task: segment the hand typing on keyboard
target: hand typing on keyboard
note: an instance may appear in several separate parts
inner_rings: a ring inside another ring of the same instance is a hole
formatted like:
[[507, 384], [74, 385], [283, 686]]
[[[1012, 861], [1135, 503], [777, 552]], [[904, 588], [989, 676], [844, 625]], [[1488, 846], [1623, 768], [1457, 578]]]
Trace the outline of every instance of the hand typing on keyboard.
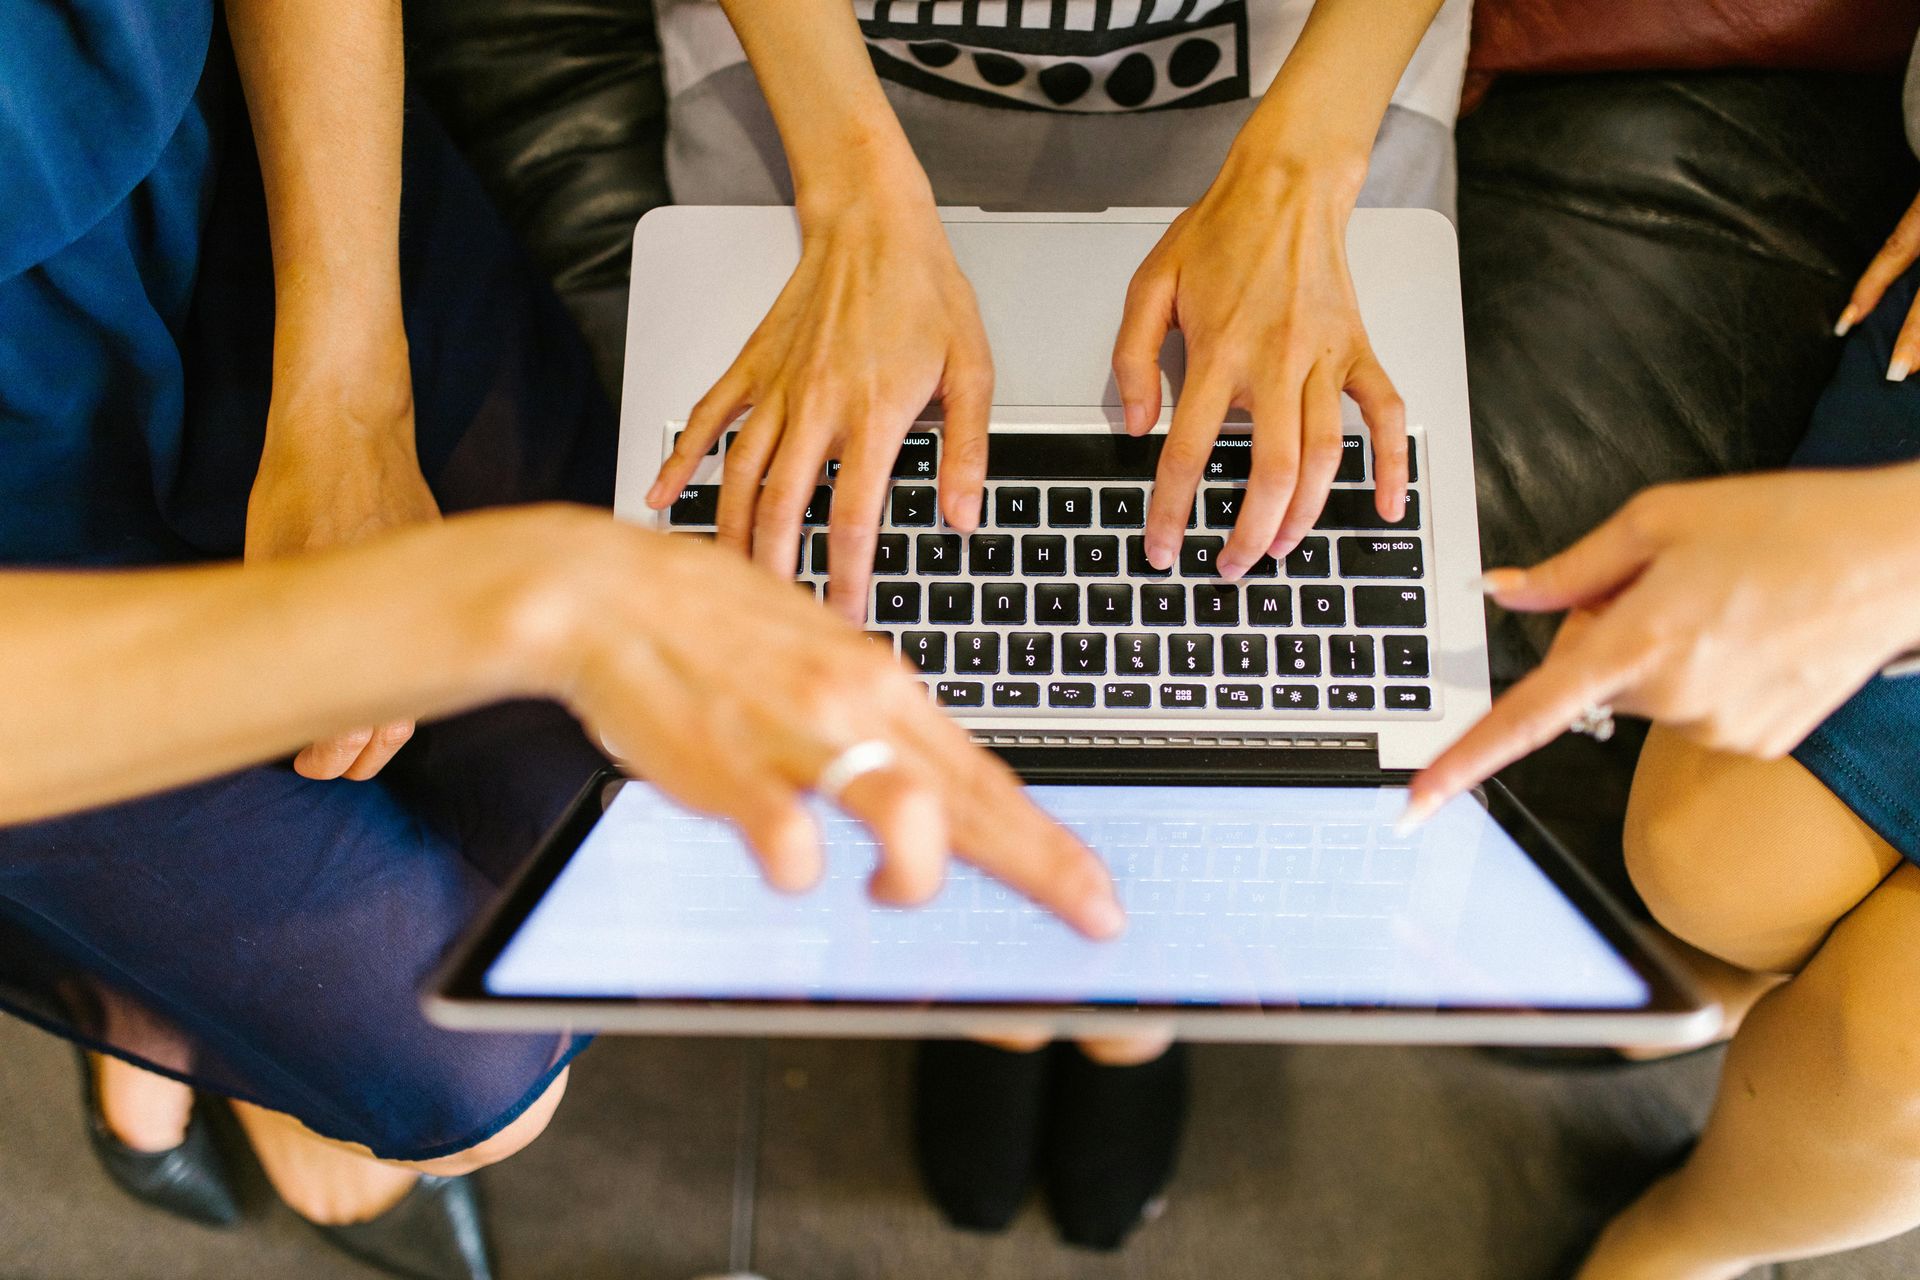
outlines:
[[1378, 514], [1389, 523], [1400, 519], [1407, 491], [1405, 408], [1364, 333], [1346, 258], [1345, 229], [1360, 183], [1286, 164], [1286, 147], [1261, 131], [1271, 98], [1236, 142], [1222, 171], [1204, 197], [1176, 220], [1133, 278], [1113, 362], [1131, 434], [1151, 431], [1161, 413], [1160, 350], [1170, 328], [1177, 323], [1186, 341], [1187, 374], [1161, 459], [1145, 534], [1145, 556], [1154, 567], [1168, 569], [1180, 553], [1182, 532], [1229, 408], [1246, 409], [1253, 420], [1249, 482], [1216, 566], [1221, 578], [1238, 579], [1266, 557], [1283, 560], [1314, 527], [1343, 459], [1340, 393], [1352, 395], [1372, 432]]
[[[979, 509], [993, 377], [990, 351], [970, 286], [958, 268], [928, 192], [876, 183], [867, 194], [817, 218], [803, 214], [803, 252], [793, 276], [734, 364], [697, 405], [647, 497], [656, 511], [670, 506], [726, 432], [724, 485], [715, 513], [716, 538], [785, 577], [795, 573], [804, 523], [815, 523], [813, 505], [828, 459], [839, 460], [829, 514], [833, 569], [828, 599], [855, 623], [865, 619], [869, 573], [893, 467], [908, 429], [931, 401], [943, 403], [946, 462], [940, 473], [940, 508], [953, 528], [971, 532]], [[751, 408], [737, 434], [726, 428]]]

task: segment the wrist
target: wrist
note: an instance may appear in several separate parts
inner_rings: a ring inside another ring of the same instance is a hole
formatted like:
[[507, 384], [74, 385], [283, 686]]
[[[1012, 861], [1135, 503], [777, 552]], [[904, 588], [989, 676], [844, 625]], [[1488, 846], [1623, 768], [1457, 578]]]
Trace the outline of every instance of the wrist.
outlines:
[[1336, 131], [1298, 128], [1295, 121], [1312, 116], [1280, 110], [1267, 114], [1268, 103], [1254, 115], [1233, 142], [1221, 171], [1224, 180], [1267, 186], [1276, 193], [1323, 198], [1350, 212], [1365, 182], [1370, 156], [1370, 142], [1342, 138]]
[[271, 401], [268, 422], [268, 446], [296, 443], [314, 422], [330, 443], [342, 440], [403, 443], [408, 452], [414, 448], [414, 425], [409, 344], [396, 314], [389, 322], [336, 323], [276, 322]]
[[889, 118], [866, 125], [855, 125], [840, 131], [805, 160], [796, 160], [794, 168], [796, 208], [804, 231], [853, 217], [895, 219], [934, 214], [935, 204], [929, 180], [898, 125]]

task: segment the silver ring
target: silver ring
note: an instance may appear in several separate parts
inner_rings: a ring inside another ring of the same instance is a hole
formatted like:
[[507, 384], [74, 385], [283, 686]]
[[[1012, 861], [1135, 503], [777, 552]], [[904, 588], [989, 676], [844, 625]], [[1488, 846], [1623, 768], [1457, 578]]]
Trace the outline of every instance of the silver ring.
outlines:
[[1569, 727], [1570, 732], [1591, 737], [1598, 742], [1606, 742], [1614, 735], [1616, 727], [1613, 709], [1605, 704], [1596, 703], [1585, 707]]
[[838, 754], [823, 768], [814, 785], [816, 792], [831, 801], [838, 802], [844, 790], [860, 777], [891, 766], [896, 761], [896, 754], [890, 743], [877, 739], [869, 739], [850, 746]]

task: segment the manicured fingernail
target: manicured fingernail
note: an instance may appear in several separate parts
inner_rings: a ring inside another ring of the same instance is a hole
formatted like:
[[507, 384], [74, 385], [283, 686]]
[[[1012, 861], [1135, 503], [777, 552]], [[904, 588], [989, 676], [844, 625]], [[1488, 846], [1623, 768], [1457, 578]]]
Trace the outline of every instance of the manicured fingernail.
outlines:
[[1844, 337], [1851, 329], [1858, 320], [1853, 307], [1850, 306], [1843, 310], [1836, 323], [1833, 332], [1835, 337]]
[[1886, 375], [1888, 381], [1897, 383], [1905, 380], [1912, 370], [1910, 361], [1904, 356], [1894, 357], [1889, 366]]
[[1404, 837], [1412, 833], [1430, 819], [1440, 806], [1438, 799], [1431, 796], [1418, 796], [1410, 798], [1406, 808], [1393, 825], [1393, 834], [1397, 837]]
[[1241, 576], [1246, 567], [1240, 560], [1222, 557], [1217, 563], [1216, 567], [1218, 575], [1224, 580], [1234, 580]]
[[1141, 429], [1145, 415], [1144, 407], [1137, 404], [1126, 404], [1124, 412], [1125, 427], [1129, 433], [1137, 432]]
[[1163, 542], [1151, 541], [1147, 544], [1146, 553], [1150, 564], [1157, 569], [1166, 569], [1171, 567], [1172, 552]]
[[1125, 912], [1117, 900], [1111, 897], [1101, 897], [1090, 902], [1085, 910], [1084, 921], [1089, 932], [1096, 938], [1109, 939], [1117, 936], [1125, 930], [1127, 922]]
[[1525, 582], [1525, 571], [1508, 567], [1486, 571], [1480, 579], [1481, 591], [1488, 596], [1497, 596], [1520, 587]]

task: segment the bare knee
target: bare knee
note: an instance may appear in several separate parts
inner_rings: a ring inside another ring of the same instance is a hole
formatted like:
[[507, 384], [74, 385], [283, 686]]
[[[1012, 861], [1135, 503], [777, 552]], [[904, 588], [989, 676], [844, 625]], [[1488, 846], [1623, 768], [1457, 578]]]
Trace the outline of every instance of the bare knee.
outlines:
[[1756, 971], [1795, 972], [1804, 964], [1837, 920], [1875, 888], [1899, 858], [1802, 767], [1792, 760], [1761, 761], [1722, 755], [1657, 729], [1649, 740], [1635, 779], [1623, 837], [1628, 871], [1653, 917], [1682, 940], [1732, 964]]
[[542, 1134], [550, 1122], [564, 1094], [570, 1072], [570, 1068], [561, 1071], [546, 1091], [511, 1122], [487, 1138], [465, 1150], [430, 1160], [404, 1163], [422, 1172], [440, 1176], [461, 1176], [499, 1163], [523, 1150]]

